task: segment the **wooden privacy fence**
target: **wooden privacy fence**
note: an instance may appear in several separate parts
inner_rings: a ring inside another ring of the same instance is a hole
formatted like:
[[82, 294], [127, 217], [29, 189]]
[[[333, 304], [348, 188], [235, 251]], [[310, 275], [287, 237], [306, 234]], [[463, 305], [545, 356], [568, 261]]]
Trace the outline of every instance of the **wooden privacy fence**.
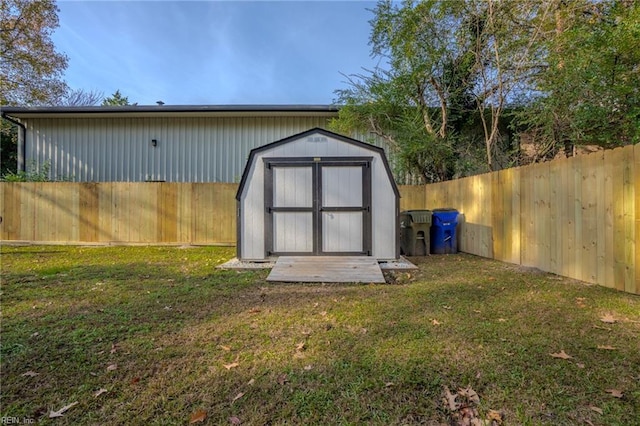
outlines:
[[[640, 144], [587, 155], [424, 186], [401, 186], [401, 209], [431, 209], [441, 207], [454, 207], [464, 215], [459, 229], [460, 251], [531, 267], [633, 293], [640, 294]], [[119, 243], [236, 244], [236, 184], [212, 183], [0, 183], [0, 236], [1, 240], [65, 243]]]
[[459, 247], [461, 251], [512, 263], [538, 268], [545, 271], [633, 293], [640, 294], [640, 144], [566, 159], [517, 168], [430, 185], [404, 188], [403, 195], [407, 201], [403, 208], [425, 208], [454, 207], [464, 215], [459, 231]]
[[46, 182], [42, 183], [0, 183], [0, 215], [2, 219], [0, 226], [0, 235], [3, 240], [68, 243], [169, 243], [234, 245], [235, 241], [236, 184], [212, 183], [87, 183]]

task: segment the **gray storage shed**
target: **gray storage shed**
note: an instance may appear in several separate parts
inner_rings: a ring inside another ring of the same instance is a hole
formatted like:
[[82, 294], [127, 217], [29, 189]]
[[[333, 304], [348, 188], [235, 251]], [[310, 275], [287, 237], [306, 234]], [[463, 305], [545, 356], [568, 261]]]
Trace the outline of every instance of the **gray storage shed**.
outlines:
[[383, 149], [317, 127], [308, 131], [253, 149], [246, 164], [236, 197], [238, 204], [237, 231], [237, 255], [240, 260], [258, 261], [281, 255], [354, 255], [371, 256], [379, 260], [390, 260], [399, 258], [399, 193]]

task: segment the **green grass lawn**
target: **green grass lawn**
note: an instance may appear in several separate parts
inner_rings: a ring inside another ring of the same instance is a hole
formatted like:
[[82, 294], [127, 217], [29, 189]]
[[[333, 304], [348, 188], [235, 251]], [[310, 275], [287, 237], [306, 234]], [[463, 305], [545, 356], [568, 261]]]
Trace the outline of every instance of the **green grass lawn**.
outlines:
[[[470, 386], [481, 399], [472, 405], [483, 420], [495, 409], [506, 425], [640, 425], [640, 297], [468, 255], [430, 256], [419, 262], [419, 271], [396, 273], [388, 285], [288, 284], [266, 283], [267, 271], [242, 272], [215, 270], [215, 266], [234, 256], [232, 248], [3, 246], [2, 251], [1, 416], [60, 424], [184, 424], [204, 418], [204, 424], [408, 424], [446, 424], [462, 414], [442, 401], [446, 386], [453, 392]], [[49, 420], [49, 414], [76, 402], [58, 418]], [[573, 357], [568, 360], [551, 356], [563, 352]], [[606, 390], [619, 390], [621, 398]]]

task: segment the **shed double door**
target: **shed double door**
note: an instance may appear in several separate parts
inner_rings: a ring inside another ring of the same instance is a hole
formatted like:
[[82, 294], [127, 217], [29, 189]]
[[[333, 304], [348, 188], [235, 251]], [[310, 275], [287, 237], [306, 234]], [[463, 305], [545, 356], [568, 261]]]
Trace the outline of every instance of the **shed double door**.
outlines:
[[322, 157], [324, 158], [270, 158], [265, 160], [265, 249], [268, 255], [371, 255], [371, 158]]

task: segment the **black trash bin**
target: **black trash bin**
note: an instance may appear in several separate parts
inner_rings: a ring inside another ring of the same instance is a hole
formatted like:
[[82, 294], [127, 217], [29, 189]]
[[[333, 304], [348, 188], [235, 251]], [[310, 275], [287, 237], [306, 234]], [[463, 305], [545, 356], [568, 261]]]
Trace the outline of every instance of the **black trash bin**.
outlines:
[[401, 241], [401, 253], [410, 256], [425, 256], [429, 254], [430, 244], [430, 229], [432, 222], [432, 214], [430, 210], [412, 210], [401, 212], [400, 217]]
[[455, 209], [444, 208], [442, 209], [434, 209], [432, 213], [433, 218], [430, 235], [431, 249], [431, 254], [450, 254], [458, 252], [457, 245], [457, 240], [456, 229], [458, 221], [458, 211]]

